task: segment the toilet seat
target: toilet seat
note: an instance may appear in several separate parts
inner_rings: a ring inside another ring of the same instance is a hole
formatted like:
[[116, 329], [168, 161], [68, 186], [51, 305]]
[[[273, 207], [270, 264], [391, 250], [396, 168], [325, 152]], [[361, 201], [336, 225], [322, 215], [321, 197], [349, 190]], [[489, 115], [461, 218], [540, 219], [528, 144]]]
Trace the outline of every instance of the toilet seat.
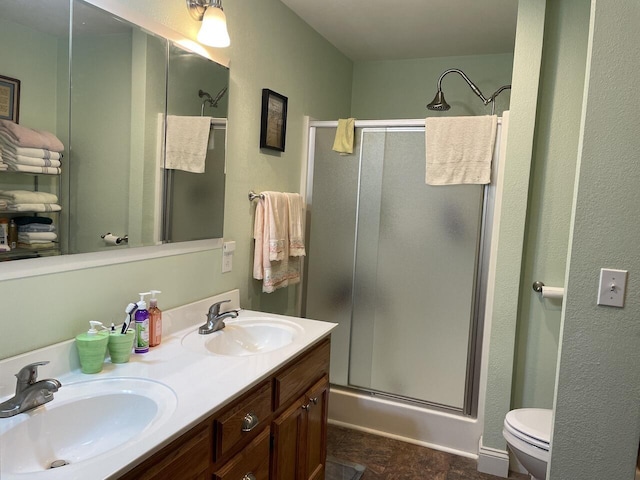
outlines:
[[519, 440], [545, 451], [549, 451], [549, 446], [551, 434], [552, 416], [552, 411], [547, 409], [525, 408], [511, 411], [506, 414], [504, 422], [504, 429]]

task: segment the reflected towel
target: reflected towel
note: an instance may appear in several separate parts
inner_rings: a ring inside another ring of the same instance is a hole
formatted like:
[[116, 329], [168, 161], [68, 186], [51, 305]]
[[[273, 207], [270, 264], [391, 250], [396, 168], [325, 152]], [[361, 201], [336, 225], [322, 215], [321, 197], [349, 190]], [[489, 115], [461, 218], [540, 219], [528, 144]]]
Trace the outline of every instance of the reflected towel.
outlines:
[[16, 204], [8, 205], [7, 211], [14, 212], [32, 212], [39, 213], [61, 211], [61, 206], [57, 204], [41, 203], [32, 204], [28, 203], [26, 204]]
[[7, 120], [0, 119], [0, 132], [6, 140], [17, 147], [34, 148], [41, 148], [56, 152], [60, 152], [64, 150], [64, 146], [60, 140], [52, 133], [45, 131], [37, 130], [26, 127]]
[[41, 148], [20, 147], [15, 145], [6, 134], [0, 134], [0, 150], [17, 155], [42, 159], [59, 160], [64, 156], [59, 152], [55, 152]]
[[28, 203], [58, 203], [58, 198], [55, 194], [38, 191], [16, 190], [0, 190], [0, 198], [6, 200], [9, 204]]
[[343, 155], [351, 154], [353, 153], [354, 139], [354, 132], [355, 118], [350, 118], [346, 119], [339, 119], [333, 146], [331, 149]]
[[40, 243], [49, 242], [53, 241], [57, 239], [57, 234], [53, 232], [20, 232], [18, 235], [18, 242], [33, 244], [31, 243]]
[[18, 242], [18, 247], [26, 249], [35, 250], [52, 249], [57, 247], [57, 243], [53, 242], [49, 242], [37, 243], [31, 244]]
[[211, 117], [178, 116], [167, 115], [166, 153], [165, 168], [170, 169], [178, 169], [193, 173], [204, 173], [208, 141], [211, 128]]
[[289, 222], [288, 229], [289, 255], [292, 257], [305, 256], [304, 231], [304, 206], [302, 196], [297, 193], [287, 193], [288, 211]]
[[23, 155], [15, 154], [7, 150], [2, 150], [2, 154], [1, 152], [3, 162], [9, 165], [27, 165], [39, 167], [61, 167], [61, 161], [47, 158], [40, 158], [27, 156]]
[[497, 116], [493, 116], [427, 118], [425, 122], [426, 162], [426, 183], [430, 185], [476, 184], [486, 184], [491, 182], [491, 164], [497, 128]]
[[22, 172], [31, 173], [46, 174], [51, 175], [59, 175], [61, 172], [61, 168], [57, 167], [43, 167], [10, 163], [7, 163], [8, 171]]
[[18, 226], [18, 232], [21, 233], [44, 232], [56, 232], [56, 226], [52, 224], [30, 223], [32, 224]]

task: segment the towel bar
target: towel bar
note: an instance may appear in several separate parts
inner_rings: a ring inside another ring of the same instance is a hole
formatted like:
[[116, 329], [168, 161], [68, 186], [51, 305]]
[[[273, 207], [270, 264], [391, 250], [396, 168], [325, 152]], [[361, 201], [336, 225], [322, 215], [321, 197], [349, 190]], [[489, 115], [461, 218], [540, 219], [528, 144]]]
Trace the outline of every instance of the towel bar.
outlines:
[[248, 194], [249, 201], [252, 201], [256, 199], [264, 199], [264, 195], [262, 193], [258, 194], [257, 195], [254, 191], [250, 190]]

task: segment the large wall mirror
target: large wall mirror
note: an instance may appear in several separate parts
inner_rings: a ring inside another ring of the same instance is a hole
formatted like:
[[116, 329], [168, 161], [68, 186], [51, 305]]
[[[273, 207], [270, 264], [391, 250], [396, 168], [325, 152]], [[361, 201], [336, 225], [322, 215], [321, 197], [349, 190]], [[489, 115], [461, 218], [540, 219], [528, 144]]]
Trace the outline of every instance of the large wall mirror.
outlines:
[[[15, 154], [0, 163], [0, 190], [21, 190], [55, 194], [55, 211], [40, 212], [0, 203], [0, 218], [30, 217], [49, 218], [56, 235], [55, 240], [43, 244], [22, 242], [12, 252], [0, 252], [0, 260], [83, 253], [222, 237], [224, 201], [228, 69], [196, 53], [189, 51], [162, 37], [81, 0], [8, 0], [0, 3], [0, 106], [2, 102], [2, 77], [19, 80], [19, 125], [52, 133], [65, 145], [59, 166], [38, 172], [24, 172]], [[210, 129], [204, 148], [204, 173], [197, 173], [165, 168], [167, 119], [171, 116], [187, 119], [209, 117]], [[127, 241], [107, 243], [102, 237], [108, 232]], [[8, 146], [0, 128], [0, 141], [4, 138], [6, 151], [14, 153], [16, 144]]]

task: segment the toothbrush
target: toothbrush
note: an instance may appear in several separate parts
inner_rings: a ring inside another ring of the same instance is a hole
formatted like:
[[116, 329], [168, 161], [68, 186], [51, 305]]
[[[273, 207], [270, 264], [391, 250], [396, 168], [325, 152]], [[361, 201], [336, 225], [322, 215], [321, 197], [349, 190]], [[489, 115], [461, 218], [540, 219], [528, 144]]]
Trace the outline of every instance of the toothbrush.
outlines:
[[132, 313], [137, 309], [137, 305], [134, 303], [129, 303], [124, 312], [128, 315], [124, 318], [121, 334], [125, 334], [130, 326]]

